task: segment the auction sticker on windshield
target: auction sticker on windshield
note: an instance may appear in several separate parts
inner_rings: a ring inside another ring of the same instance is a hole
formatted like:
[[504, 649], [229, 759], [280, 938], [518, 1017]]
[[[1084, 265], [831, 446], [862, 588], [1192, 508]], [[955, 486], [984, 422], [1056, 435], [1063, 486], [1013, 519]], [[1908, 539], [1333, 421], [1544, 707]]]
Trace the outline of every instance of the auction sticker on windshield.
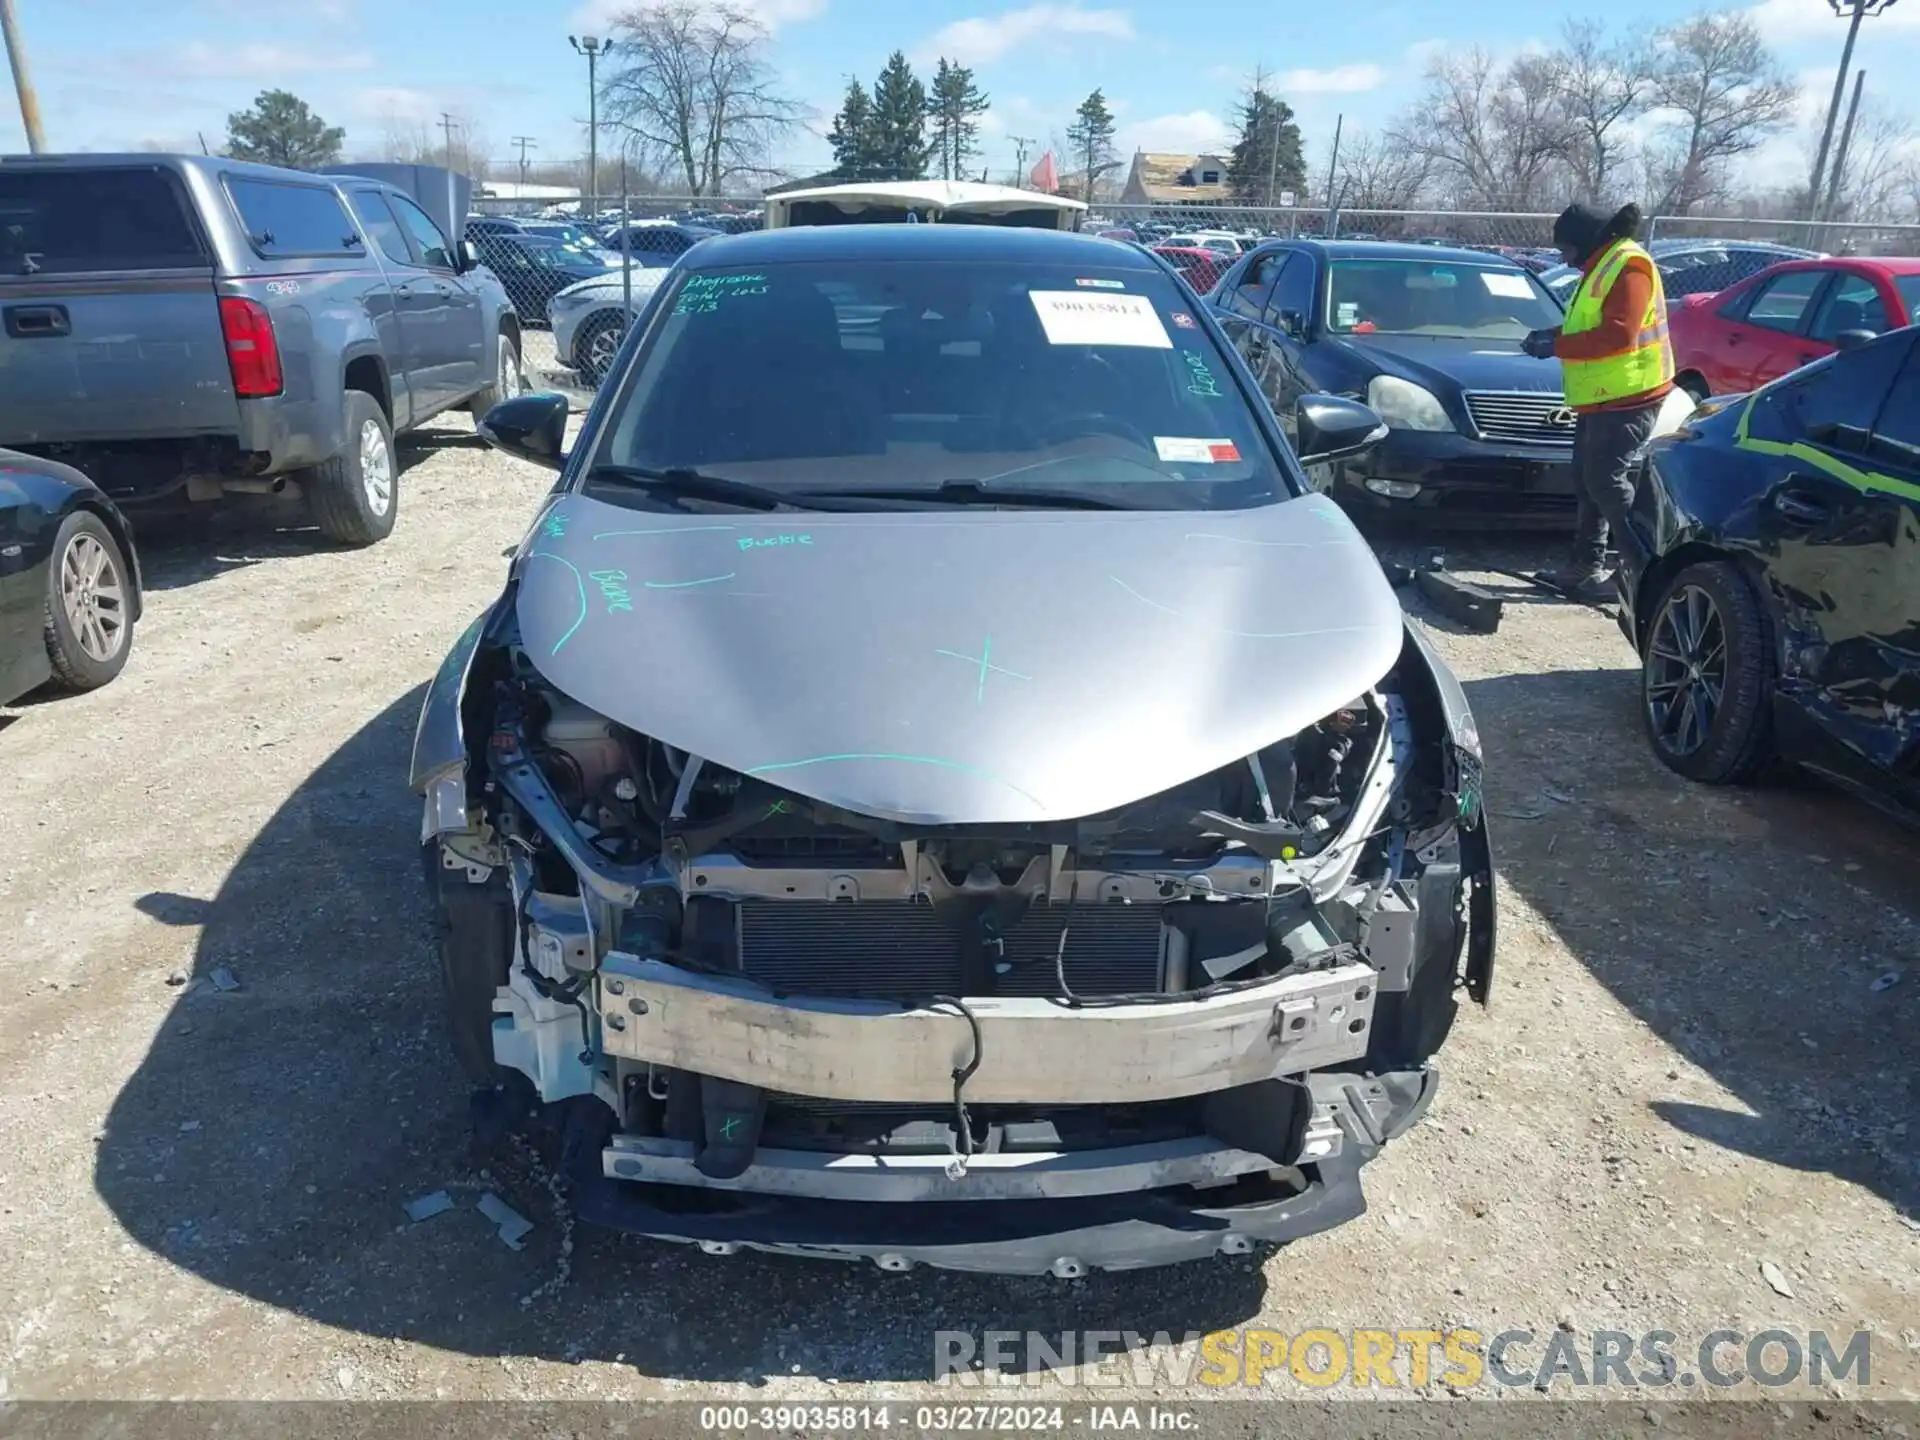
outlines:
[[1155, 436], [1154, 441], [1157, 457], [1164, 463], [1234, 463], [1241, 459], [1236, 443], [1229, 439]]
[[1030, 297], [1050, 345], [1123, 346], [1172, 350], [1173, 343], [1148, 297], [1128, 294], [1091, 294], [1079, 292], [1031, 291]]
[[1508, 298], [1533, 299], [1533, 293], [1525, 277], [1521, 275], [1482, 270], [1481, 279], [1488, 292], [1493, 295]]

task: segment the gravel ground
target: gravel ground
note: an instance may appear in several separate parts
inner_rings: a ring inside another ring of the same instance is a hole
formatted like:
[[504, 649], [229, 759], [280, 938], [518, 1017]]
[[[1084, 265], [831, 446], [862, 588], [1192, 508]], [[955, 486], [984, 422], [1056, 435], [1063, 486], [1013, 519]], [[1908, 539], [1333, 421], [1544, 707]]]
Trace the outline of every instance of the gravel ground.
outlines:
[[[1466, 684], [1486, 737], [1503, 928], [1494, 1010], [1462, 1014], [1433, 1114], [1366, 1171], [1371, 1213], [1341, 1230], [1249, 1259], [1069, 1282], [1012, 1281], [684, 1251], [570, 1228], [531, 1167], [475, 1174], [466, 1144], [465, 1095], [443, 1040], [404, 762], [424, 683], [457, 633], [492, 596], [546, 478], [477, 447], [466, 422], [451, 422], [406, 450], [398, 532], [365, 552], [327, 550], [310, 532], [253, 527], [149, 541], [150, 598], [130, 668], [108, 690], [0, 712], [0, 1256], [0, 1397], [860, 1397], [928, 1393], [936, 1330], [1469, 1327], [1677, 1332], [1683, 1350], [1711, 1329], [1872, 1332], [1871, 1399], [1920, 1399], [1920, 1089], [1920, 844], [1858, 804], [1797, 781], [1743, 793], [1693, 789], [1656, 767], [1637, 729], [1634, 657], [1606, 616], [1517, 594], [1496, 637], [1434, 632]], [[469, 1206], [495, 1185], [537, 1224], [522, 1251], [507, 1250]], [[445, 1187], [459, 1208], [410, 1226], [402, 1202]], [[1471, 563], [1517, 565], [1541, 558], [1518, 547]]]

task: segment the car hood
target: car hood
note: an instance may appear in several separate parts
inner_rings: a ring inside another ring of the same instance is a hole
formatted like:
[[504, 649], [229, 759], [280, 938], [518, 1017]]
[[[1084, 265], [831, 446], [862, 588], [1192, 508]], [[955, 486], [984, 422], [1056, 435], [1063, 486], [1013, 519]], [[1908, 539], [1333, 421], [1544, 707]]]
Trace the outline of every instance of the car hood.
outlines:
[[[555, 299], [587, 295], [606, 295], [616, 299], [622, 294], [623, 283], [620, 271], [616, 266], [615, 270], [572, 283], [556, 294]], [[632, 270], [631, 288], [636, 298], [644, 296], [661, 283], [667, 272], [661, 269], [648, 270], [637, 266]]]
[[527, 657], [556, 688], [635, 731], [823, 803], [882, 818], [928, 824], [1031, 822], [1083, 818], [1140, 800], [1289, 737], [1365, 692], [1391, 668], [1403, 643], [1402, 612], [1371, 550], [1336, 506], [1319, 495], [1233, 512], [1081, 512], [966, 510], [923, 512], [676, 515], [630, 510], [569, 494], [545, 512], [515, 561], [517, 622]]
[[1343, 336], [1333, 342], [1383, 374], [1393, 375], [1443, 394], [1449, 389], [1509, 391], [1560, 391], [1563, 384], [1558, 360], [1539, 360], [1521, 353], [1516, 341], [1405, 335], [1384, 336]]

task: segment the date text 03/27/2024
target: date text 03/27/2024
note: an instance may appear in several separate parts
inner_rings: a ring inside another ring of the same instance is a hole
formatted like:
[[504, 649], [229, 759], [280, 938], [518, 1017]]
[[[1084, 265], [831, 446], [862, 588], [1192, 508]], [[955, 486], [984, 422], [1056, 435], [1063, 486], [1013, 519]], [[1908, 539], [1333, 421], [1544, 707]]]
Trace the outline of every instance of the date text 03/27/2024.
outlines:
[[723, 1436], [755, 1433], [814, 1434], [903, 1431], [910, 1434], [1111, 1432], [1189, 1432], [1197, 1429], [1197, 1417], [1191, 1409], [1155, 1404], [1016, 1405], [1000, 1404], [881, 1404], [849, 1405], [716, 1405], [699, 1407], [699, 1430]]

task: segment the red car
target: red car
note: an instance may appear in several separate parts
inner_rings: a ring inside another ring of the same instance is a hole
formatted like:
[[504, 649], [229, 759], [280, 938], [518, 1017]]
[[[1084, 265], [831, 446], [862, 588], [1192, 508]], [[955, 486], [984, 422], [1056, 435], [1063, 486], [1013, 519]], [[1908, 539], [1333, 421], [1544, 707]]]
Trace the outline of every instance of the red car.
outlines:
[[1153, 252], [1167, 259], [1198, 295], [1204, 296], [1213, 288], [1220, 274], [1238, 258], [1205, 248], [1177, 246], [1155, 246]]
[[1778, 263], [1720, 292], [1687, 296], [1670, 306], [1669, 320], [1678, 384], [1696, 397], [1748, 392], [1835, 350], [1839, 337], [1851, 331], [1877, 334], [1909, 324], [1920, 305], [1920, 258], [1821, 258]]

